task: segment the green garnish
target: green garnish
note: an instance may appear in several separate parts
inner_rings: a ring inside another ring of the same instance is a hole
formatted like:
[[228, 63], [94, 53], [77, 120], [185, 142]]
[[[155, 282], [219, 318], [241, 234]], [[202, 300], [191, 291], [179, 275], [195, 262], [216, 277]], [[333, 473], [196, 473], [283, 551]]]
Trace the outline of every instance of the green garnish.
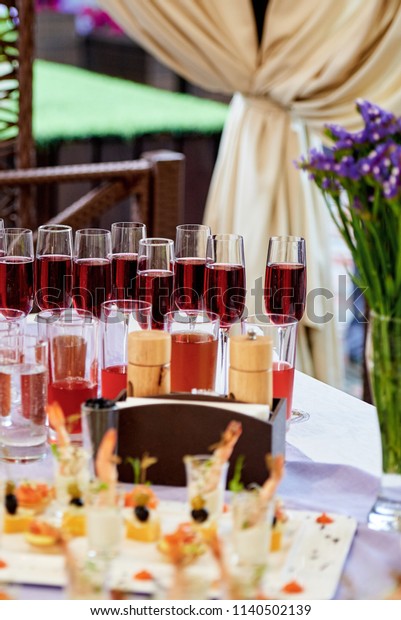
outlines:
[[94, 493], [99, 493], [103, 491], [105, 491], [109, 489], [109, 485], [107, 483], [100, 481], [95, 481], [91, 487], [91, 491]]
[[141, 471], [140, 459], [138, 458], [126, 457], [126, 462], [132, 466], [134, 479], [134, 484], [139, 484]]
[[60, 455], [60, 453], [57, 444], [51, 444], [50, 448], [53, 456], [55, 457], [53, 458], [59, 459]]
[[229, 490], [233, 492], [239, 492], [244, 489], [244, 485], [241, 480], [243, 467], [245, 460], [245, 455], [239, 455], [235, 463], [234, 470], [234, 474], [228, 485]]
[[147, 469], [157, 462], [157, 458], [149, 456], [149, 453], [144, 453], [141, 459], [137, 458], [127, 457], [126, 462], [132, 466], [134, 479], [134, 484], [147, 484], [146, 479], [146, 475]]

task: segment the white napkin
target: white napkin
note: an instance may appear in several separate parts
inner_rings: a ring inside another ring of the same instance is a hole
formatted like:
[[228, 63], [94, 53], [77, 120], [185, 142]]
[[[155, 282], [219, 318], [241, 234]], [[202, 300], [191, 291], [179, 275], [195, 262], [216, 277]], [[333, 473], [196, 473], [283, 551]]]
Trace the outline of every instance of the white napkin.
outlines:
[[249, 404], [230, 402], [226, 402], [197, 401], [195, 400], [187, 401], [171, 399], [133, 398], [135, 397], [129, 397], [125, 401], [117, 403], [118, 407], [122, 409], [129, 407], [156, 404], [185, 404], [186, 401], [190, 405], [194, 404], [207, 407], [217, 407], [228, 410], [233, 412], [245, 414], [265, 422], [269, 421], [270, 415], [270, 410], [268, 405], [258, 404]]

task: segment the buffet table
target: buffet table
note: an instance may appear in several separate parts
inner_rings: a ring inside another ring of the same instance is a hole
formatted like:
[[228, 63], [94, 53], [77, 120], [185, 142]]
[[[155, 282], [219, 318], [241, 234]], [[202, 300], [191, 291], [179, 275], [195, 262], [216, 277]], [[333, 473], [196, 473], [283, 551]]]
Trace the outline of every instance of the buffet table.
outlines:
[[[377, 417], [374, 407], [305, 375], [297, 371], [294, 396], [294, 407], [307, 411], [310, 417], [306, 421], [292, 423], [287, 435], [286, 475], [280, 489], [280, 495], [289, 509], [294, 508], [339, 513], [351, 516], [358, 520], [358, 528], [336, 594], [337, 599], [375, 599], [385, 597], [394, 585], [396, 575], [401, 573], [401, 544], [398, 534], [376, 532], [367, 528], [366, 519], [378, 493], [381, 467], [381, 455]], [[16, 477], [51, 478], [50, 458], [31, 465], [0, 465], [3, 475]], [[23, 586], [20, 592], [22, 598], [49, 599], [63, 598], [61, 589]], [[157, 492], [161, 499], [185, 499], [185, 489], [158, 487]]]

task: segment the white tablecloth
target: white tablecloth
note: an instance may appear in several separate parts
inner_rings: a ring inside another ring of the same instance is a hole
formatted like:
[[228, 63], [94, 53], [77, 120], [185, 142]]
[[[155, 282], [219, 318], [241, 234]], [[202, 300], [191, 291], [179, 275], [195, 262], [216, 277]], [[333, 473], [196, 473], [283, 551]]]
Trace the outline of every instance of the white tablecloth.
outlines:
[[287, 437], [288, 442], [314, 461], [324, 463], [349, 465], [360, 469], [372, 475], [380, 477], [382, 464], [379, 426], [375, 407], [297, 371], [295, 377], [293, 407], [304, 410], [311, 415], [308, 421], [291, 424]]

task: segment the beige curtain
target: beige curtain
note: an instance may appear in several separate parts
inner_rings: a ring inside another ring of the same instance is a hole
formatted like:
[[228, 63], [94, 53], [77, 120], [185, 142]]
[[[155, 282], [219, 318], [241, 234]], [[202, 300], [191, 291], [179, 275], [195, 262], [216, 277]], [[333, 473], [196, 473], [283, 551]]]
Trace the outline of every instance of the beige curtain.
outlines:
[[[212, 91], [234, 93], [208, 198], [205, 219], [214, 232], [237, 232], [245, 237], [248, 292], [264, 275], [268, 236], [280, 234], [300, 235], [306, 237], [308, 252], [308, 286], [311, 291], [320, 288], [332, 290], [326, 211], [316, 190], [294, 167], [293, 162], [314, 143], [318, 142], [324, 122], [337, 122], [352, 127], [356, 121], [354, 102], [358, 97], [366, 98], [401, 113], [401, 2], [397, 0], [270, 0], [261, 45], [258, 49], [251, 0], [100, 0], [102, 4], [129, 34], [154, 55], [188, 80]], [[339, 349], [334, 320], [322, 324], [317, 317], [333, 311], [333, 300], [325, 300], [329, 295], [323, 292], [310, 304], [300, 332], [298, 363], [303, 370], [327, 382], [338, 385], [340, 380]], [[254, 298], [250, 294], [249, 305], [253, 309]]]

